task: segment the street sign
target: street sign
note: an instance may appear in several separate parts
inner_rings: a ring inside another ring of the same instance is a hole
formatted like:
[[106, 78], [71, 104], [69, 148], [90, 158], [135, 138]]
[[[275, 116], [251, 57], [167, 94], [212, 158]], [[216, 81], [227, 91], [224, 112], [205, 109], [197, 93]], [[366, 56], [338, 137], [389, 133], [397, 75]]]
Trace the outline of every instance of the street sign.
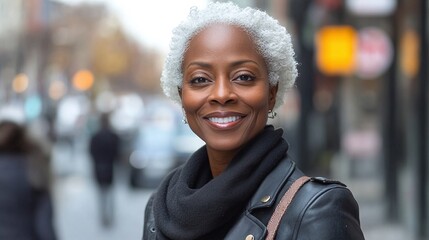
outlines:
[[360, 78], [367, 79], [372, 79], [378, 77], [386, 71], [390, 65], [393, 59], [393, 49], [391, 41], [388, 35], [382, 30], [378, 28], [372, 27], [367, 27], [358, 31], [358, 36], [357, 59], [356, 73]]

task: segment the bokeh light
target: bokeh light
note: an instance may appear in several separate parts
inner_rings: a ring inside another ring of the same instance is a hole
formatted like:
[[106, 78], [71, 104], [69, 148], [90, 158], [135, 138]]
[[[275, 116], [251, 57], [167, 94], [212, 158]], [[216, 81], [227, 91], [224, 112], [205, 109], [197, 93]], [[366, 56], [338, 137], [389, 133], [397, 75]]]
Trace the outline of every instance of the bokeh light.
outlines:
[[80, 91], [85, 91], [89, 89], [93, 86], [94, 82], [94, 77], [91, 71], [87, 70], [81, 70], [77, 72], [76, 72], [72, 80], [74, 88]]

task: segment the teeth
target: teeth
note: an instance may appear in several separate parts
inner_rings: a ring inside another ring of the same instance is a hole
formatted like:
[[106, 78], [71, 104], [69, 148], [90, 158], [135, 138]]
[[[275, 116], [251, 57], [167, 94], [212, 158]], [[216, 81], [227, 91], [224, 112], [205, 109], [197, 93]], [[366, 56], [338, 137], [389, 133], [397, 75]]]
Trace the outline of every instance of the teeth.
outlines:
[[230, 116], [232, 117], [219, 118], [213, 117], [208, 119], [211, 121], [211, 122], [223, 124], [232, 122], [236, 121], [241, 118], [238, 116]]

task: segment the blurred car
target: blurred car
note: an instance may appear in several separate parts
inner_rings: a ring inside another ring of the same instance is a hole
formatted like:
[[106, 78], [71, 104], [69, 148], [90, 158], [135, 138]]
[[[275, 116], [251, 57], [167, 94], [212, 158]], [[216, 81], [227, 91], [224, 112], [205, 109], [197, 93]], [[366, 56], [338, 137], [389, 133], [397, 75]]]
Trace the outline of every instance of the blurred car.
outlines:
[[188, 124], [179, 123], [177, 128], [177, 132], [174, 141], [174, 147], [173, 145], [176, 161], [177, 166], [184, 164], [191, 155], [197, 150], [205, 144], [190, 128]]
[[187, 124], [182, 124], [182, 113], [181, 108], [174, 104], [169, 100], [162, 98], [152, 98], [146, 101], [144, 116], [142, 123], [136, 135], [134, 146], [129, 158], [131, 169], [130, 183], [132, 187], [136, 187], [153, 188], [157, 187], [166, 174], [185, 162], [190, 156], [194, 152], [205, 143], [196, 135], [192, 131]]
[[82, 132], [85, 132], [86, 121], [89, 114], [90, 104], [88, 97], [81, 95], [71, 95], [63, 98], [59, 103], [54, 122], [54, 130], [57, 140], [64, 140], [68, 142], [72, 143], [78, 138], [83, 136]]
[[131, 169], [130, 184], [134, 187], [146, 187], [151, 188], [156, 187], [167, 173], [173, 169], [176, 165], [173, 145], [176, 132], [176, 111], [168, 100], [154, 98], [147, 102], [142, 123], [136, 135], [134, 143], [134, 148], [131, 153], [129, 159]]

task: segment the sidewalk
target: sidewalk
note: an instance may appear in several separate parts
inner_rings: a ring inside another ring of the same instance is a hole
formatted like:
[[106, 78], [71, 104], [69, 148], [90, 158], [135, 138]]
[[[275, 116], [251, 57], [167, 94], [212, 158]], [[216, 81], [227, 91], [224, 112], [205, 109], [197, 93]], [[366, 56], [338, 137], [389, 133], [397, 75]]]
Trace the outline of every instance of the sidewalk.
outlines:
[[55, 209], [55, 221], [59, 240], [116, 240], [141, 239], [144, 215], [144, 208], [152, 190], [132, 189], [128, 186], [127, 172], [122, 169], [117, 175], [114, 186], [114, 211], [115, 215], [113, 227], [107, 228], [102, 226], [100, 219], [100, 211], [97, 187], [92, 176], [92, 167], [88, 158], [82, 149], [77, 151], [71, 152], [63, 146], [58, 145], [54, 149], [54, 176], [53, 197]]
[[365, 179], [366, 180], [350, 181], [347, 185], [352, 191], [359, 205], [360, 211], [360, 217], [362, 229], [366, 240], [416, 240], [414, 236], [402, 225], [387, 222], [385, 218], [387, 210], [381, 194], [383, 191], [380, 181]]
[[381, 226], [376, 227], [369, 229], [365, 231], [365, 236], [366, 240], [411, 240], [415, 239], [401, 226], [400, 225], [386, 224], [381, 224]]

